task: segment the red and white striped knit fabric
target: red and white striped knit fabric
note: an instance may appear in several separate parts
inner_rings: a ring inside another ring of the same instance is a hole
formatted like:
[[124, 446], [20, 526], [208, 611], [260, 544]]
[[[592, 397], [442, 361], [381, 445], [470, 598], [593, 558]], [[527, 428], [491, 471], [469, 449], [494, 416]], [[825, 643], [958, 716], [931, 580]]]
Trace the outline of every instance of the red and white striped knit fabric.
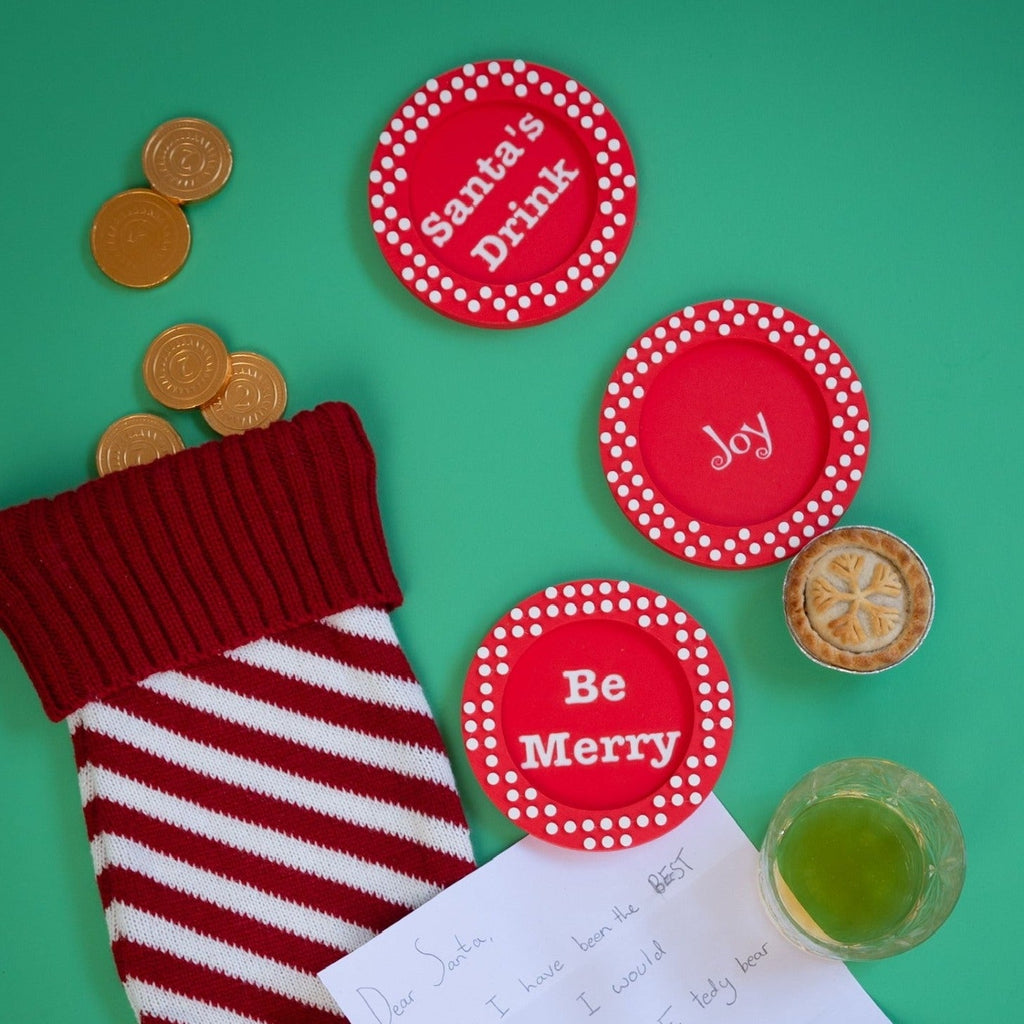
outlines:
[[[209, 445], [125, 474], [115, 493], [102, 479], [45, 505], [0, 512], [0, 539], [26, 544], [24, 559], [0, 557], [0, 617], [53, 718], [68, 717], [92, 854], [118, 972], [141, 1024], [336, 1024], [342, 1017], [315, 974], [472, 869], [472, 851], [450, 766], [429, 708], [393, 631], [388, 609], [398, 602], [371, 494], [372, 458], [351, 409], [327, 405], [277, 429]], [[219, 579], [204, 588], [155, 559], [168, 534], [196, 539]], [[158, 524], [137, 521], [142, 506], [160, 494], [179, 494], [180, 505]], [[49, 650], [32, 631], [47, 611], [69, 624], [70, 637], [48, 628]], [[276, 573], [272, 598], [234, 593]], [[273, 496], [282, 482], [283, 503], [253, 511], [247, 504], [257, 492]], [[259, 559], [259, 569], [224, 553], [232, 542]], [[205, 634], [209, 624], [186, 621], [199, 613], [213, 620], [219, 644]], [[83, 623], [110, 622], [102, 636]], [[113, 684], [96, 681], [104, 665]]]
[[116, 961], [141, 1020], [220, 1024], [269, 1020], [305, 1024], [338, 1020], [332, 1001], [312, 973], [334, 961], [465, 873], [471, 855], [449, 765], [423, 696], [399, 648], [386, 613], [358, 607], [273, 639], [261, 639], [181, 672], [156, 673], [116, 698], [89, 703], [70, 718], [89, 837]]

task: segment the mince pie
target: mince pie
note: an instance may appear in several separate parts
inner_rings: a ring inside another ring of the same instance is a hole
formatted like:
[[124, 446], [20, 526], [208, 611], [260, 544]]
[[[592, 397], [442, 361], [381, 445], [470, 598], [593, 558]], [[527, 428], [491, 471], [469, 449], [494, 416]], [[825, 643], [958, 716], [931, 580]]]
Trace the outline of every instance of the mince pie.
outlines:
[[831, 530], [812, 541], [793, 559], [785, 580], [784, 600], [787, 623], [796, 642], [810, 658], [828, 666], [854, 672], [876, 672], [891, 667], [909, 656], [921, 643], [931, 624], [934, 603], [932, 581], [922, 560], [906, 543], [886, 531], [868, 527], [844, 527]]

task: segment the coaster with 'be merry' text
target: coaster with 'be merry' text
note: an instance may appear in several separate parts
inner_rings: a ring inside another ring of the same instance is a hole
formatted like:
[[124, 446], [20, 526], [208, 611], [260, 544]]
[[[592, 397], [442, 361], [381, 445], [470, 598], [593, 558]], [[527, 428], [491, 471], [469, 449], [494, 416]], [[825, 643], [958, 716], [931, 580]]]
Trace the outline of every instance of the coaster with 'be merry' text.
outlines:
[[732, 690], [723, 659], [704, 628], [671, 599], [642, 586], [622, 580], [590, 579], [550, 586], [515, 606], [494, 625], [477, 650], [464, 685], [462, 729], [470, 764], [490, 799], [514, 822], [537, 837], [568, 848], [599, 851], [623, 848], [652, 840], [685, 820], [707, 797], [721, 773], [731, 745], [734, 715]]

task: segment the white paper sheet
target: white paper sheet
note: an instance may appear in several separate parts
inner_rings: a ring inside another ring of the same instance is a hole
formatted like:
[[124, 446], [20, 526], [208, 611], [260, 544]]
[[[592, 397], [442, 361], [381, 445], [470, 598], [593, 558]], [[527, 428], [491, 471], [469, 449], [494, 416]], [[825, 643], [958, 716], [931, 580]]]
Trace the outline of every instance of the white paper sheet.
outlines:
[[720, 1021], [733, 1024], [884, 1024], [888, 1021], [842, 964], [800, 952], [780, 936], [765, 914], [756, 888], [757, 851], [714, 796], [677, 829], [647, 844], [612, 853], [570, 852], [529, 836], [319, 975], [352, 1024], [687, 1024]]

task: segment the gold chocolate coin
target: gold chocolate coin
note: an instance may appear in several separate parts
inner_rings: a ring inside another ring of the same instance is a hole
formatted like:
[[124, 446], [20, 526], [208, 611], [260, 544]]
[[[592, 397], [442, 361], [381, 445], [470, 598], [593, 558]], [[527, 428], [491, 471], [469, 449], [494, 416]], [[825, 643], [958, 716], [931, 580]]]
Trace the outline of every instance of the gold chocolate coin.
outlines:
[[155, 190], [176, 202], [189, 202], [204, 199], [214, 194], [226, 183], [232, 168], [232, 155], [229, 143], [221, 131], [207, 121], [195, 118], [178, 118], [163, 123], [152, 132], [142, 151], [142, 166], [147, 179]]
[[163, 456], [182, 451], [185, 447], [181, 438], [171, 425], [161, 417], [150, 414], [133, 414], [118, 419], [105, 430], [98, 443], [96, 459], [100, 477], [126, 468], [150, 463]]
[[143, 378], [149, 392], [164, 405], [178, 410], [197, 408], [211, 401], [226, 385], [231, 375], [231, 362], [227, 349], [220, 337], [209, 328], [198, 324], [185, 323], [173, 326], [160, 333], [149, 346], [143, 361]]
[[242, 433], [253, 428], [266, 426], [282, 417], [286, 405], [287, 393], [284, 378], [274, 364], [263, 356], [249, 352], [235, 352], [230, 355], [232, 370], [231, 376], [225, 388], [216, 398], [201, 408], [201, 413], [210, 427], [222, 435]]
[[191, 238], [188, 221], [180, 207], [165, 197], [149, 189], [133, 189], [118, 194], [105, 202], [93, 221], [90, 240], [93, 256], [101, 270], [115, 282], [132, 288], [149, 288], [163, 283], [180, 270], [188, 255]]

